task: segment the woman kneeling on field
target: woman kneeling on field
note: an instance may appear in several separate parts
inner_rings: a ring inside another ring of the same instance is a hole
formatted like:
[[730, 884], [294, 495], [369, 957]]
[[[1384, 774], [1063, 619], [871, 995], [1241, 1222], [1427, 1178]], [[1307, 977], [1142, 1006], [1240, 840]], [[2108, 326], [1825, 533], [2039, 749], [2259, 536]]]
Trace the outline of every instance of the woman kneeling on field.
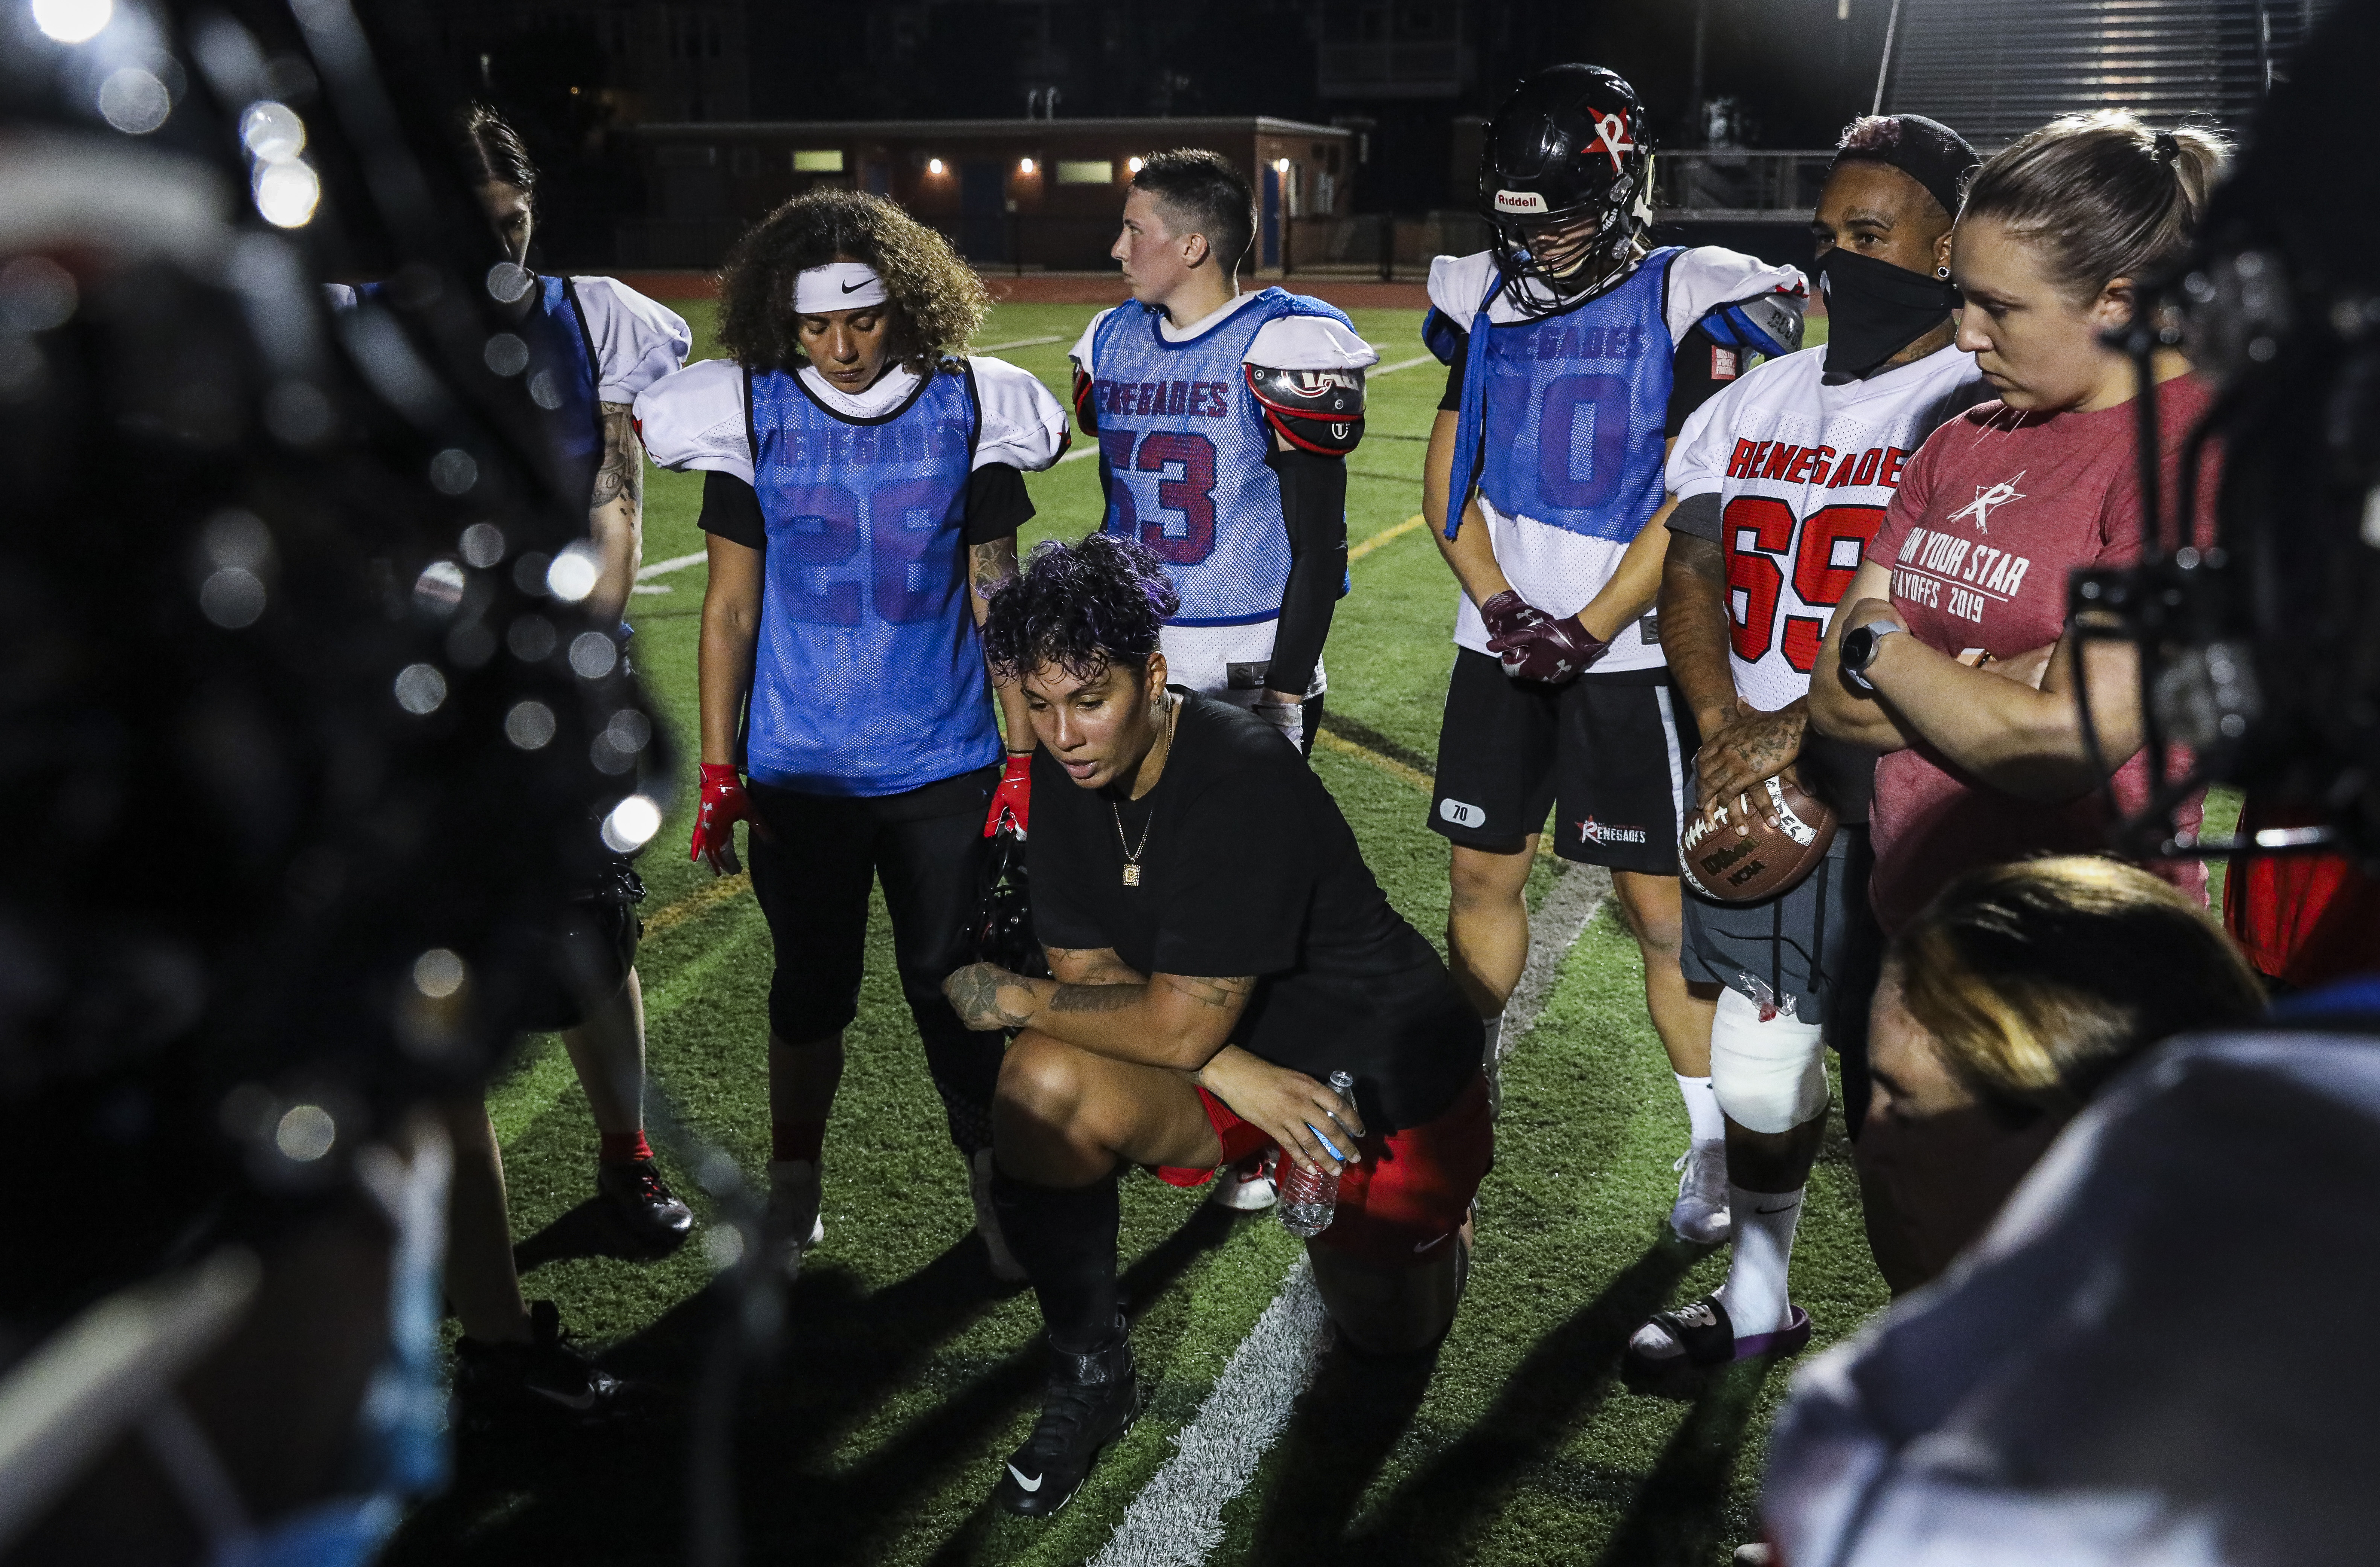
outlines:
[[[990, 603], [986, 655], [1000, 676], [1020, 680], [1038, 744], [1029, 866], [1035, 925], [1055, 978], [1032, 980], [980, 962], [952, 974], [943, 989], [969, 1027], [1022, 1029], [1006, 1053], [994, 1106], [994, 1201], [1004, 1232], [1038, 1292], [1054, 1360], [1041, 1422], [1009, 1464], [996, 1495], [1008, 1512], [1043, 1516], [1062, 1507], [1136, 1412], [1138, 1391], [1116, 1294], [1117, 1176], [1123, 1164], [1147, 1165], [1183, 1186], [1276, 1143], [1295, 1163], [1341, 1176], [1335, 1220], [1308, 1244], [1318, 1291], [1342, 1336], [1361, 1354], [1404, 1354], [1432, 1347], [1450, 1326], [1468, 1268], [1470, 1205], [1492, 1154], [1479, 1022], [1430, 945], [1390, 906], [1331, 796], [1281, 732], [1238, 707], [1168, 687], [1159, 630], [1177, 599], [1154, 555], [1138, 544], [1097, 533], [1072, 546], [1044, 543]], [[1324, 1083], [1341, 1070], [1353, 1076], [1352, 1103]]]

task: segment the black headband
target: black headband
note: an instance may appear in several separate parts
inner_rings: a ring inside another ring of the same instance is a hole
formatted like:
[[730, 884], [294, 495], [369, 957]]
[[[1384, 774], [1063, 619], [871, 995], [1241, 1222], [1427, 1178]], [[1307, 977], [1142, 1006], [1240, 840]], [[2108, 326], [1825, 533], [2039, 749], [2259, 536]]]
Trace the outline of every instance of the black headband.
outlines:
[[1959, 213], [1965, 183], [1982, 161], [1972, 146], [1957, 131], [1929, 117], [1912, 114], [1882, 116], [1882, 124], [1867, 120], [1853, 128], [1871, 144], [1840, 149], [1828, 170], [1829, 176], [1845, 161], [1876, 162], [1900, 169], [1922, 185], [1954, 219]]

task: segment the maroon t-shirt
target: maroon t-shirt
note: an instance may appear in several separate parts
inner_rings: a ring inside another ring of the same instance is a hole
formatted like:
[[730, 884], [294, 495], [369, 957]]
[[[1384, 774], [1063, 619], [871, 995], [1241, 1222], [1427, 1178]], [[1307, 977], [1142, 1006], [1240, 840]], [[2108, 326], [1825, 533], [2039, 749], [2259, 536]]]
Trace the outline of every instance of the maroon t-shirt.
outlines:
[[[2070, 576], [2077, 568], [2128, 564], [2138, 557], [2141, 522], [2133, 405], [2090, 412], [2023, 413], [1993, 400], [1937, 427], [1909, 464], [1865, 558], [1892, 571], [1891, 601], [1914, 638], [1952, 657], [1978, 648], [2002, 660], [2057, 640], [2063, 627]], [[2026, 800], [1984, 784], [1923, 746], [1885, 754], [1877, 763], [1870, 829], [1876, 859], [1871, 898], [1884, 929], [1895, 931], [1963, 869], [2049, 853], [2103, 851], [2110, 821], [2098, 792], [2061, 806]], [[2205, 385], [2185, 374], [2156, 388], [2168, 495], [2181, 442], [2212, 398]], [[2115, 776], [2115, 794], [2127, 814], [2144, 802], [2148, 790], [2146, 755], [2132, 757]], [[2193, 860], [2155, 864], [2149, 868], [2204, 900], [2204, 866]], [[2179, 813], [2181, 826], [2196, 828], [2201, 803], [2194, 796]], [[2212, 506], [2212, 464], [2202, 479], [2203, 515]]]

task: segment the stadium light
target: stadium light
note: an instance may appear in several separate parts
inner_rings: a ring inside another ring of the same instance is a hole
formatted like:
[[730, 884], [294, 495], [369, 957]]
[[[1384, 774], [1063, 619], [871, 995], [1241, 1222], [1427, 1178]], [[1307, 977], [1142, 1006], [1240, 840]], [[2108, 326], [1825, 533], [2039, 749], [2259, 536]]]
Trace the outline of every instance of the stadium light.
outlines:
[[928, 170], [929, 175], [939, 176], [944, 173], [944, 165], [943, 161], [938, 158], [929, 160]]
[[1273, 166], [1277, 173], [1285, 174], [1290, 171], [1291, 162], [1287, 157], [1281, 157], [1275, 160]]
[[1029, 176], [1035, 173], [1035, 162], [1031, 157], [1021, 158], [1019, 164], [1019, 171], [1021, 175]]
[[1145, 160], [1138, 156], [1133, 156], [1127, 160], [1127, 167], [1130, 172], [1136, 175], [1143, 168]]

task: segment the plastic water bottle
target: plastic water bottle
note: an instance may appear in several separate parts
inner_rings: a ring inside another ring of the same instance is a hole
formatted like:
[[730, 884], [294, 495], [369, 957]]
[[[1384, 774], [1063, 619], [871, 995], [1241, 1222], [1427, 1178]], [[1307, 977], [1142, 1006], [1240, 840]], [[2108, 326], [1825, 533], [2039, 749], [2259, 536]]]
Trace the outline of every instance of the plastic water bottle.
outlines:
[[[1340, 1182], [1339, 1175], [1295, 1162], [1283, 1153], [1284, 1170], [1280, 1181], [1280, 1214], [1284, 1229], [1302, 1239], [1311, 1239], [1329, 1228], [1334, 1218]], [[1352, 1147], [1342, 1148], [1338, 1143], [1348, 1135], [1333, 1122], [1332, 1134], [1307, 1123], [1327, 1149], [1344, 1160], [1355, 1152]], [[1344, 1101], [1352, 1103], [1353, 1076], [1341, 1070], [1330, 1075], [1330, 1087]]]

